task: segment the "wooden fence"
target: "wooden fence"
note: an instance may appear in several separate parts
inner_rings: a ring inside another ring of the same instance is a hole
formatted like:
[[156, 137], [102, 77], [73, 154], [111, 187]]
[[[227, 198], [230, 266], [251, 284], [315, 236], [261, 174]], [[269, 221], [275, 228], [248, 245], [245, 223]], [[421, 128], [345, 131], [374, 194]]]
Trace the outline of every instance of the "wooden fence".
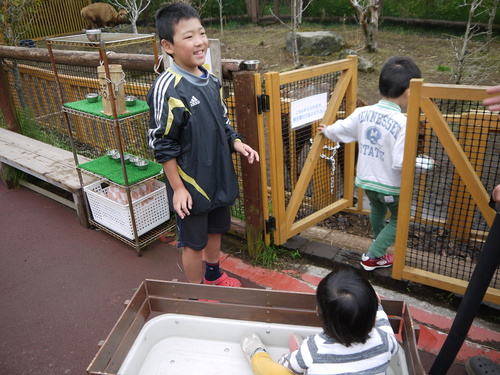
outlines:
[[[20, 27], [24, 31], [22, 39], [30, 39], [35, 41], [44, 39], [48, 37], [59, 35], [65, 35], [78, 33], [87, 26], [80, 14], [82, 8], [92, 3], [92, 0], [72, 0], [68, 1], [62, 0], [42, 0], [40, 5], [32, 7], [31, 12], [26, 12], [26, 16], [21, 20]], [[3, 35], [0, 30], [0, 43], [4, 43]]]
[[[488, 111], [481, 103], [487, 97], [485, 87], [458, 85], [446, 85], [428, 84], [421, 80], [413, 80], [410, 89], [407, 132], [395, 250], [393, 278], [410, 280], [458, 293], [464, 294], [496, 213], [488, 205], [490, 194], [494, 186], [500, 182], [500, 123], [499, 116]], [[417, 173], [414, 161], [417, 154], [417, 144], [423, 135], [423, 152], [436, 161], [436, 168], [425, 173]], [[491, 281], [485, 300], [500, 304], [500, 275], [498, 268]]]
[[[463, 294], [483, 246], [494, 212], [487, 205], [489, 191], [499, 182], [500, 128], [498, 117], [487, 111], [480, 103], [486, 97], [485, 87], [469, 86], [434, 85], [417, 81], [412, 83], [408, 118], [407, 141], [398, 227], [395, 249], [396, 258], [393, 273], [393, 278], [412, 280], [439, 288]], [[289, 127], [284, 125], [290, 118], [289, 103], [278, 96], [278, 112], [274, 132], [283, 131], [288, 143], [281, 140], [275, 144], [268, 144], [268, 148], [287, 150], [281, 157], [281, 175], [285, 172], [287, 180], [280, 184], [284, 190], [272, 193], [280, 197], [272, 200], [262, 199], [262, 212], [267, 212], [270, 204], [274, 212], [283, 208], [277, 207], [284, 198], [287, 205], [302, 208], [283, 216], [286, 222], [275, 225], [293, 224], [280, 238], [281, 243], [297, 232], [292, 227], [301, 221], [308, 210], [316, 210], [315, 196], [330, 194], [345, 200], [351, 201], [354, 172], [352, 150], [340, 148], [333, 159], [319, 161], [327, 171], [328, 178], [320, 178], [326, 182], [318, 191], [297, 179], [303, 167], [307, 149], [316, 155], [320, 146], [309, 143], [310, 127], [296, 129], [304, 139], [289, 134]], [[60, 129], [60, 109], [53, 106], [59, 102], [47, 62], [30, 60], [25, 48], [14, 48], [26, 58], [16, 60], [21, 69], [23, 86], [28, 93], [29, 106], [38, 123], [49, 129]], [[334, 112], [341, 116], [352, 109], [353, 96], [343, 103], [338, 99], [346, 93], [335, 90], [353, 86], [344, 84], [350, 73], [341, 71], [348, 68], [349, 62], [343, 62], [346, 66], [337, 73], [322, 75], [327, 78], [300, 80], [295, 87], [293, 82], [283, 82], [290, 90], [289, 100], [293, 97], [291, 90], [306, 95], [305, 89], [313, 86], [317, 89], [329, 80], [330, 100], [336, 104]], [[95, 88], [95, 60], [86, 71], [85, 58], [79, 58], [80, 64], [76, 62], [66, 69], [76, 74], [65, 73], [61, 67], [60, 73], [67, 76], [66, 92], [80, 97], [86, 88]], [[127, 72], [127, 77], [143, 82], [146, 88], [154, 79], [153, 64], [146, 62], [148, 69], [133, 69]], [[422, 173], [415, 173], [414, 159], [420, 151], [436, 160], [436, 169]], [[497, 271], [485, 299], [500, 304], [500, 279]], [[242, 126], [249, 107], [254, 111], [255, 97], [250, 97], [237, 120], [238, 129]], [[0, 56], [9, 64], [15, 60], [6, 53], [13, 47], [0, 47]], [[237, 109], [242, 107], [235, 90], [230, 89], [230, 103], [235, 103]], [[133, 55], [118, 56], [126, 72], [129, 61], [136, 59]], [[300, 198], [292, 189], [298, 186], [304, 191]], [[5, 67], [11, 83], [15, 78], [9, 68]], [[20, 110], [18, 96], [14, 93], [17, 109]], [[260, 82], [256, 80], [253, 89], [256, 93]], [[262, 181], [265, 186], [267, 172], [264, 170]], [[245, 201], [245, 206], [255, 205], [259, 203]], [[268, 130], [258, 131], [262, 139]], [[118, 55], [109, 54], [110, 62]], [[358, 190], [358, 206], [362, 201]], [[146, 91], [135, 93], [142, 97]], [[266, 167], [277, 167], [274, 162]], [[244, 91], [251, 92], [247, 84]], [[260, 116], [254, 115], [264, 125]], [[348, 69], [355, 76], [355, 70]], [[271, 191], [278, 187], [270, 186]]]

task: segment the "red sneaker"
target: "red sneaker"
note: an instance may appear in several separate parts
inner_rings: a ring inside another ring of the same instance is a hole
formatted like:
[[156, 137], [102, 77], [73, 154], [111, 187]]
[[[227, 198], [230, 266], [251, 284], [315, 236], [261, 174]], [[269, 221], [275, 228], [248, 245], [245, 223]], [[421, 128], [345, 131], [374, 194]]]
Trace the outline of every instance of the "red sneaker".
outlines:
[[390, 267], [393, 265], [394, 255], [392, 254], [384, 254], [381, 258], [371, 259], [369, 258], [360, 262], [363, 268], [367, 271], [371, 271], [377, 268], [385, 268]]

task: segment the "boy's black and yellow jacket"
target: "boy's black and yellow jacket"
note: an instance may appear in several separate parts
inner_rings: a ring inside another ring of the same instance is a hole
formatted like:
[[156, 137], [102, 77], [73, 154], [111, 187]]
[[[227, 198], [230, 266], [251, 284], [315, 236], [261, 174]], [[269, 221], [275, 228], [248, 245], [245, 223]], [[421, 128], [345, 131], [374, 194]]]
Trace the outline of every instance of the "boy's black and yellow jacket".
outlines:
[[[199, 77], [189, 73], [173, 63], [170, 68], [164, 72], [156, 79], [147, 96], [147, 101], [150, 107], [150, 128], [148, 132], [148, 145], [154, 152], [157, 162], [162, 163], [175, 158], [177, 162], [179, 174], [193, 199], [191, 214], [202, 214], [218, 207], [232, 205], [239, 194], [238, 183], [232, 160], [233, 144], [236, 139], [241, 139], [240, 135], [231, 128], [227, 113], [227, 107], [223, 99], [221, 85], [218, 79], [203, 68], [206, 77]], [[167, 180], [167, 190], [169, 201], [172, 202], [173, 191]]]

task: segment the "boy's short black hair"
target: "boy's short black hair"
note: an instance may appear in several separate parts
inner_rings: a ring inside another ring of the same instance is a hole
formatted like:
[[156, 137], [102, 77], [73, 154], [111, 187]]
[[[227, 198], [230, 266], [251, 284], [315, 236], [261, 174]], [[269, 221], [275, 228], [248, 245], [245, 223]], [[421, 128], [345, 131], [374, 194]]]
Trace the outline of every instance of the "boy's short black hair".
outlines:
[[200, 16], [194, 8], [184, 3], [173, 3], [160, 9], [156, 13], [156, 27], [160, 41], [164, 39], [173, 44], [174, 42], [175, 27], [180, 21], [184, 19], [188, 20], [194, 18], [201, 20]]
[[319, 318], [321, 319], [323, 328], [326, 334], [331, 338], [337, 340], [341, 345], [350, 346], [355, 343], [365, 343], [369, 335], [375, 324], [376, 315], [378, 308], [378, 298], [372, 286], [366, 279], [353, 269], [343, 268], [332, 272], [322, 279], [317, 288], [316, 297]]
[[421, 74], [420, 70], [411, 57], [399, 56], [391, 56], [384, 64], [381, 70], [379, 81], [379, 90], [382, 96], [388, 98], [398, 98], [409, 88], [410, 80], [414, 78], [421, 78]]

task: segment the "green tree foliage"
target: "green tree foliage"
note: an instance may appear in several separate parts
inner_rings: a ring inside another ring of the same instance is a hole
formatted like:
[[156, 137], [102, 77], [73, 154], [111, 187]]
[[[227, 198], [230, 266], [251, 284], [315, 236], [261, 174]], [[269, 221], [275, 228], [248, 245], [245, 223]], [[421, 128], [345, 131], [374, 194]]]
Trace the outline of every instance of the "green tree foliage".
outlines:
[[19, 41], [23, 39], [23, 36], [26, 30], [25, 25], [29, 24], [31, 17], [31, 12], [35, 12], [36, 6], [42, 5], [42, 0], [4, 0], [0, 2], [0, 26], [5, 44], [8, 45], [15, 46], [19, 45]]
[[[382, 16], [408, 18], [433, 19], [467, 22], [469, 10], [462, 6], [464, 0], [414, 0], [410, 1], [392, 0], [384, 0]], [[313, 0], [304, 13], [303, 17], [354, 17], [356, 13], [350, 4], [348, 0]], [[224, 17], [239, 16], [246, 17], [246, 9], [244, 0], [224, 0]], [[216, 0], [192, 0], [191, 2], [195, 7], [197, 3], [204, 3], [200, 13], [203, 18], [219, 18], [219, 6]], [[152, 0], [147, 12], [144, 13], [143, 23], [154, 24], [154, 12], [167, 2], [164, 0]], [[270, 14], [268, 9], [273, 7], [273, 0], [259, 0], [259, 6], [263, 14]], [[290, 9], [290, 0], [280, 0], [280, 9]], [[477, 21], [483, 23], [488, 23], [488, 16], [486, 13], [479, 16]], [[484, 0], [483, 5], [490, 8], [493, 0]], [[500, 24], [500, 12], [497, 12], [494, 24]], [[281, 14], [289, 14], [289, 12], [281, 12]]]
[[[467, 22], [469, 11], [465, 7], [459, 6], [463, 4], [463, 0], [416, 0], [412, 1], [390, 0], [384, 0], [382, 16], [387, 16], [405, 18], [435, 19]], [[313, 4], [308, 10], [308, 16], [314, 16], [318, 17], [323, 15], [334, 16], [354, 15], [354, 11], [350, 8], [348, 0], [315, 0]], [[488, 23], [488, 18], [485, 13], [478, 22]], [[493, 0], [485, 0], [483, 5], [490, 6]], [[496, 15], [496, 23], [500, 23], [500, 15]]]

